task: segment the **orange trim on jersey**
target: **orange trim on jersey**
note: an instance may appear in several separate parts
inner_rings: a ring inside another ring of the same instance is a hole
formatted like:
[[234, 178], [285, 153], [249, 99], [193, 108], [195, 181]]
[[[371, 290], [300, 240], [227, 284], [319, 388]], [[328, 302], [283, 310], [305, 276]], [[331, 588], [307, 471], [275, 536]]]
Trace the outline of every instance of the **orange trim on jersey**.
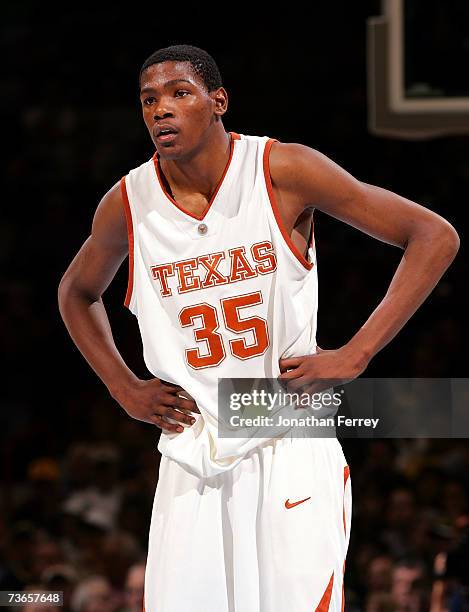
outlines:
[[[344, 468], [344, 495], [345, 493], [345, 489], [347, 481], [350, 475], [350, 469], [348, 465], [347, 464]], [[344, 533], [346, 533], [346, 527], [345, 508], [343, 504], [343, 517]]]
[[269, 139], [265, 146], [263, 161], [263, 167], [265, 180], [271, 206], [280, 231], [285, 241], [293, 254], [297, 259], [307, 270], [311, 270], [313, 268], [313, 264], [307, 261], [307, 260], [300, 252], [292, 240], [285, 228], [275, 199], [270, 172], [269, 159], [270, 150], [273, 144], [277, 140], [273, 139]]
[[133, 290], [134, 276], [134, 238], [132, 218], [125, 180], [125, 176], [121, 178], [120, 185], [122, 197], [124, 205], [124, 210], [126, 219], [128, 239], [128, 256], [129, 262], [128, 277], [128, 281], [126, 295], [124, 301], [124, 306], [129, 308]]
[[344, 468], [344, 488], [345, 488], [347, 481], [350, 475], [350, 468], [347, 464]]
[[334, 579], [334, 572], [333, 572], [330, 579], [328, 584], [320, 601], [317, 607], [315, 612], [328, 612], [331, 599]]
[[[345, 561], [344, 559], [343, 568], [342, 593], [342, 597], [341, 612], [344, 612], [345, 608], [345, 594], [344, 587], [345, 565]], [[348, 480], [350, 476], [350, 468], [347, 464], [344, 468], [344, 496], [345, 494], [345, 488]], [[346, 526], [345, 507], [343, 502], [343, 519], [344, 533], [346, 537]]]
[[202, 221], [209, 211], [221, 186], [230, 166], [234, 150], [234, 140], [240, 140], [240, 135], [229, 131], [230, 137], [230, 153], [229, 158], [222, 175], [211, 198], [202, 214], [203, 215], [197, 215], [187, 210], [178, 203], [166, 190], [163, 183], [161, 175], [160, 166], [156, 151], [152, 158], [161, 189], [170, 202], [187, 215], [197, 220]]
[[309, 245], [308, 249], [309, 248], [313, 248], [314, 246], [315, 241], [314, 238], [314, 210], [311, 219], [311, 224], [310, 233], [311, 231]]

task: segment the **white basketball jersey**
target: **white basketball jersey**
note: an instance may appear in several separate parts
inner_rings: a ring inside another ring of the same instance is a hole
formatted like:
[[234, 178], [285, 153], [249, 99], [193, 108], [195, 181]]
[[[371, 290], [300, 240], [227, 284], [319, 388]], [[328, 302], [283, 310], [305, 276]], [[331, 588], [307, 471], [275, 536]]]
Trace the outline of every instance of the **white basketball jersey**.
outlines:
[[161, 433], [158, 450], [200, 476], [210, 476], [234, 467], [249, 450], [264, 442], [265, 438], [221, 438], [217, 436], [218, 378], [276, 378], [279, 374], [279, 358], [316, 353], [317, 278], [314, 245], [311, 238], [306, 258], [299, 252], [284, 228], [274, 197], [269, 168], [269, 153], [274, 139], [230, 133], [231, 141], [230, 157], [222, 177], [203, 215], [198, 216], [183, 209], [164, 189], [157, 155], [128, 174], [121, 182], [129, 236], [129, 279], [125, 304], [138, 319], [146, 366], [154, 376], [180, 385], [190, 393], [200, 410], [196, 423], [181, 433]]

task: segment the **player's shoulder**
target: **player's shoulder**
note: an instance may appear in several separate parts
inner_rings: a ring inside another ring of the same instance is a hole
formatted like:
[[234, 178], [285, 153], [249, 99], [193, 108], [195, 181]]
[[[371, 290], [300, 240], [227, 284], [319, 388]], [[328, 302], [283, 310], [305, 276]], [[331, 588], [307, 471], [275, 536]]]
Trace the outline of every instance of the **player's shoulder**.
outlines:
[[124, 200], [123, 182], [126, 178], [124, 177], [115, 182], [112, 186], [101, 198], [96, 211], [103, 211], [110, 214], [118, 212], [123, 208]]
[[124, 176], [112, 186], [102, 197], [96, 209], [92, 223], [92, 235], [101, 242], [109, 246], [122, 247], [127, 244], [128, 231], [127, 230], [126, 205], [125, 198], [126, 200], [125, 189], [123, 184]]
[[270, 164], [278, 165], [283, 167], [292, 166], [298, 163], [310, 162], [324, 157], [322, 153], [315, 149], [306, 145], [299, 143], [282, 142], [274, 138], [273, 139], [270, 154]]
[[141, 173], [149, 170], [154, 164], [154, 155], [151, 158], [132, 168], [123, 176], [113, 184], [109, 190], [103, 195], [97, 207], [93, 218], [92, 227], [92, 235], [102, 243], [119, 249], [127, 246], [129, 229], [132, 225], [130, 207], [127, 192], [127, 182], [137, 181], [141, 180]]
[[316, 167], [322, 163], [325, 157], [322, 153], [306, 145], [298, 143], [282, 142], [273, 138], [269, 154], [269, 164], [270, 172], [273, 182], [282, 185], [294, 187], [300, 175], [306, 172], [310, 172]]
[[269, 157], [274, 163], [293, 164], [302, 158], [309, 157], [313, 157], [316, 155], [321, 155], [318, 151], [306, 145], [298, 143], [286, 143], [279, 140], [274, 136], [264, 136], [244, 134], [235, 134], [237, 140], [244, 142], [260, 145], [269, 146]]

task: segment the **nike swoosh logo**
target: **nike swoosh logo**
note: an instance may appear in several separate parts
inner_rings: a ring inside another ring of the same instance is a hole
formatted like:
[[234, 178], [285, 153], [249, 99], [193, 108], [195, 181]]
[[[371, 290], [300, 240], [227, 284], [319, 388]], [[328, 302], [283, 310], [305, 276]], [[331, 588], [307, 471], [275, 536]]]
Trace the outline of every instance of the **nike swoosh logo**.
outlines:
[[288, 498], [285, 502], [285, 508], [290, 509], [312, 498], [310, 497], [308, 497], [304, 499], [293, 503], [289, 501], [289, 499]]

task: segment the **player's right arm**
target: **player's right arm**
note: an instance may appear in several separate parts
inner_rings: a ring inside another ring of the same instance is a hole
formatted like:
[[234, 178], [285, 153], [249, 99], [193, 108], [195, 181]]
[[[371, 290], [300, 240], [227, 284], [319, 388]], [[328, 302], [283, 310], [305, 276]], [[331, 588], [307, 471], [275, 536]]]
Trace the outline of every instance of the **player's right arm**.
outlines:
[[108, 389], [113, 398], [134, 418], [156, 425], [170, 432], [183, 432], [182, 426], [167, 422], [167, 417], [189, 425], [193, 424], [193, 416], [179, 411], [199, 412], [193, 400], [179, 397], [179, 393], [189, 395], [176, 385], [171, 385], [157, 379], [141, 380], [126, 365], [115, 344], [102, 296], [128, 253], [127, 228], [119, 182], [102, 198], [93, 217], [91, 234], [84, 243], [68, 267], [61, 280], [58, 291], [58, 300], [60, 313], [70, 335], [79, 350]]

